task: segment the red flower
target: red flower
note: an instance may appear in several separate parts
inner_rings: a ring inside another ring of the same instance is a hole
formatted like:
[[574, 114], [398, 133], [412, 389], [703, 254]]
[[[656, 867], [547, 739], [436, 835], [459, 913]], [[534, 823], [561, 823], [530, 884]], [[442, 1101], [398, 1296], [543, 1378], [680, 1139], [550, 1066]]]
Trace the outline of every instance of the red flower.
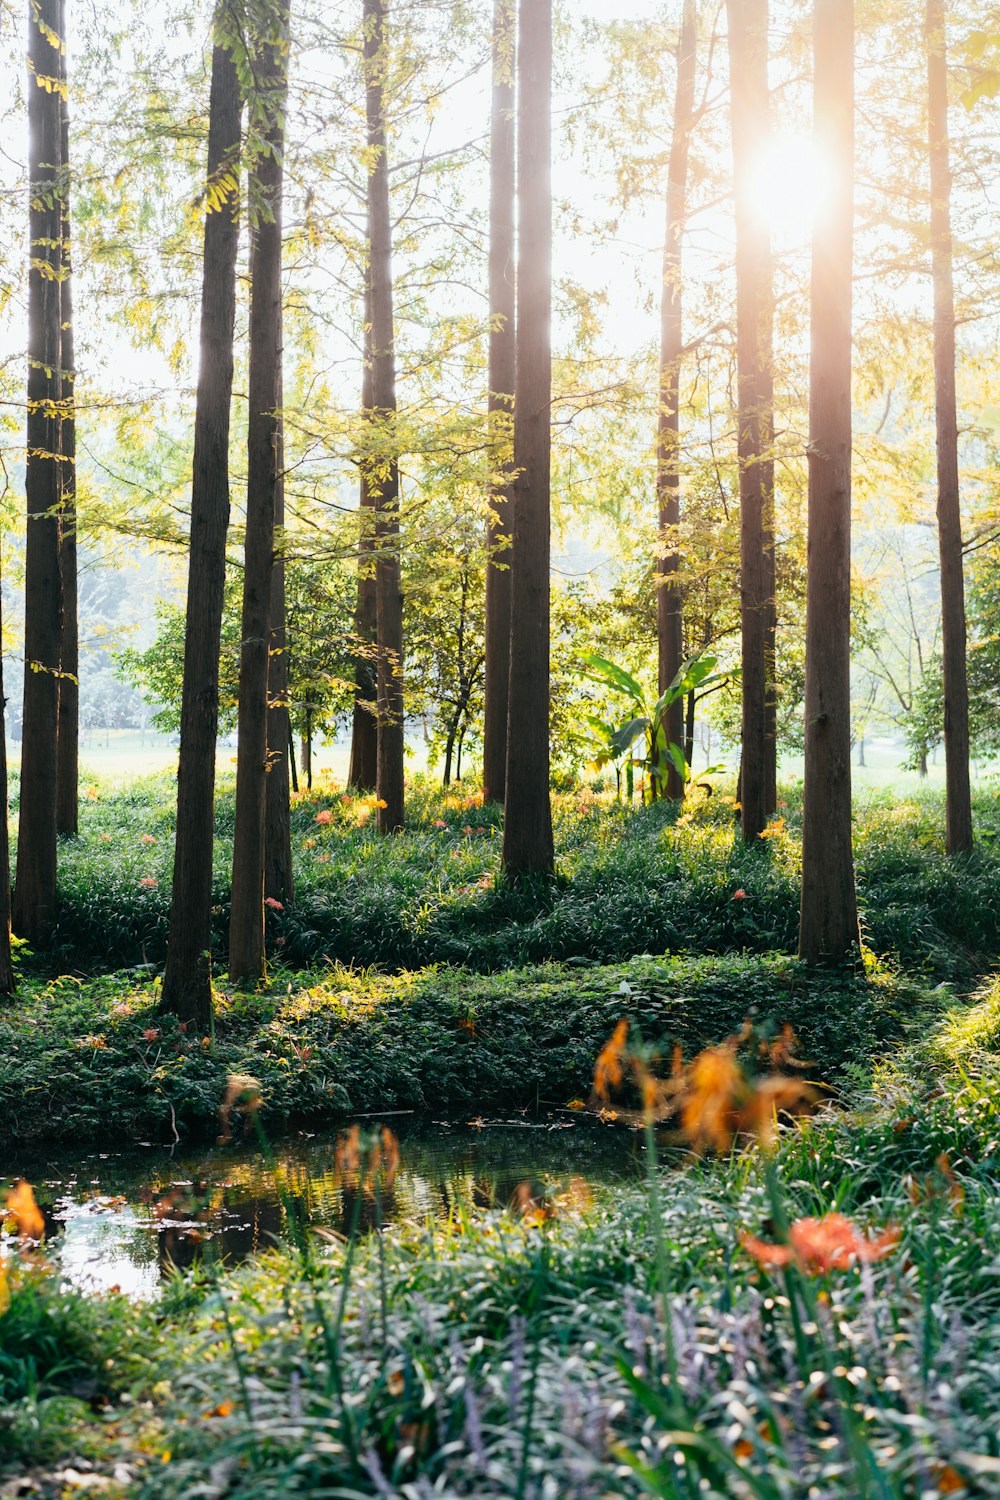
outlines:
[[740, 888], [733, 892], [731, 899], [739, 901], [747, 899], [747, 894], [745, 890]]
[[283, 903], [273, 897], [267, 896], [269, 897], [264, 898], [264, 905], [276, 911], [283, 911], [284, 909]]

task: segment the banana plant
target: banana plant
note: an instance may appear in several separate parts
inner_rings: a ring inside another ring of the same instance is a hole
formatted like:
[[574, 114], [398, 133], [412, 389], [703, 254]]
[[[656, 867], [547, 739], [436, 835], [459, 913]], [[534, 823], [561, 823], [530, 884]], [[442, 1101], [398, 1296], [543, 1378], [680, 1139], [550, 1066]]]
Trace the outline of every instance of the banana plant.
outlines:
[[[644, 740], [645, 754], [643, 758], [629, 757], [628, 770], [637, 765], [642, 768], [650, 802], [665, 795], [668, 766], [672, 765], [687, 785], [692, 783], [692, 774], [681, 745], [667, 738], [666, 723], [667, 708], [691, 692], [719, 685], [734, 674], [727, 672], [716, 672], [717, 658], [699, 653], [685, 661], [665, 691], [651, 702], [641, 683], [628, 671], [598, 654], [586, 652], [583, 656], [585, 676], [607, 688], [624, 693], [639, 712], [616, 727], [593, 718], [589, 720], [596, 735], [603, 735], [607, 751], [604, 763], [614, 762], [620, 786], [622, 780], [616, 759], [625, 756], [640, 739]], [[722, 770], [713, 766], [709, 771]]]
[[584, 742], [585, 747], [592, 752], [591, 766], [596, 770], [602, 770], [609, 764], [613, 766], [616, 776], [618, 801], [622, 802], [622, 776], [624, 771], [626, 778], [627, 797], [630, 802], [633, 796], [633, 784], [634, 762], [630, 752], [637, 737], [644, 732], [645, 721], [637, 718], [630, 719], [618, 725], [591, 715], [586, 718], [591, 732]]

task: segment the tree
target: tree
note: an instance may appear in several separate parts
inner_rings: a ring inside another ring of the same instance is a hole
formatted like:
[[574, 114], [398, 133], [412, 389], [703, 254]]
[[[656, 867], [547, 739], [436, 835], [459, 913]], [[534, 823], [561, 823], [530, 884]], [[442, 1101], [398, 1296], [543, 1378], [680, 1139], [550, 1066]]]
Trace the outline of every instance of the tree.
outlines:
[[814, 18], [814, 131], [819, 151], [828, 168], [828, 207], [814, 225], [812, 250], [810, 352], [810, 392], [804, 799], [799, 954], [806, 961], [842, 962], [858, 949], [859, 935], [852, 847], [850, 685], [852, 357], [851, 333], [853, 240], [854, 39], [853, 0], [816, 0]]
[[552, 21], [550, 0], [520, 0], [517, 58], [518, 94], [518, 248], [516, 324], [516, 383], [514, 413], [514, 518], [511, 554], [511, 640], [503, 864], [508, 879], [554, 872], [554, 855], [549, 784], [550, 512], [552, 359], [551, 352], [551, 259], [552, 253], [551, 124]]
[[383, 833], [401, 831], [404, 821], [403, 607], [399, 547], [399, 471], [395, 437], [396, 395], [390, 205], [385, 110], [385, 80], [387, 61], [385, 26], [386, 0], [364, 0], [364, 50], [369, 161], [368, 182], [368, 281], [371, 328], [371, 406], [367, 415], [378, 450], [367, 456], [369, 486], [374, 496], [376, 561], [375, 568], [377, 632], [377, 829]]
[[941, 588], [944, 731], [946, 766], [946, 838], [949, 855], [970, 851], [973, 843], [969, 758], [969, 721], [962, 529], [959, 486], [957, 409], [955, 375], [955, 322], [950, 205], [947, 61], [944, 0], [926, 0], [926, 26], [928, 85], [928, 131], [930, 174], [930, 226], [934, 307], [934, 371], [937, 453], [937, 513]]
[[[695, 111], [694, 94], [697, 39], [697, 0], [684, 0], [678, 49], [673, 131], [669, 154], [662, 278], [659, 386], [656, 450], [656, 488], [660, 531], [657, 574], [658, 681], [660, 693], [665, 691], [680, 669], [684, 657], [682, 593], [676, 577], [679, 569], [678, 531], [680, 522], [679, 417], [682, 352], [682, 241], [686, 212], [689, 149]], [[668, 740], [679, 745], [684, 740], [683, 701], [677, 698], [669, 707], [665, 729]], [[672, 765], [668, 771], [666, 796], [679, 799], [684, 793], [684, 781]]]
[[58, 0], [29, 0], [28, 105], [29, 147], [29, 233], [26, 506], [24, 685], [19, 820], [13, 922], [21, 936], [43, 943], [56, 908], [57, 848], [56, 798], [59, 679], [62, 638], [62, 609], [59, 548], [59, 514], [63, 493], [60, 458], [62, 215], [60, 14]]
[[[8, 779], [6, 745], [5, 702], [3, 687], [3, 671], [2, 652], [0, 652], [0, 996], [12, 996], [16, 988], [11, 951], [11, 900], [8, 819]], [[0, 626], [0, 639], [2, 639], [2, 626]]]
[[[284, 118], [287, 83], [288, 0], [273, 6], [261, 5], [259, 36], [252, 36], [254, 84], [249, 94], [249, 190], [251, 298], [249, 338], [248, 434], [248, 473], [238, 709], [237, 776], [229, 956], [229, 973], [233, 982], [258, 982], [265, 973], [264, 918], [265, 842], [269, 762], [268, 723], [268, 686], [272, 628], [271, 607], [274, 584], [275, 517], [280, 498], [282, 452], [281, 429], [281, 258]], [[287, 732], [280, 754], [287, 755]]]
[[60, 0], [60, 136], [62, 181], [60, 239], [61, 261], [60, 300], [60, 376], [59, 465], [61, 493], [59, 515], [59, 550], [62, 613], [57, 738], [57, 832], [74, 836], [78, 830], [79, 734], [79, 664], [77, 568], [75, 360], [70, 198], [66, 10], [65, 0]]
[[[360, 463], [359, 530], [359, 555], [355, 630], [358, 640], [358, 649], [355, 661], [355, 696], [348, 784], [362, 791], [374, 791], [377, 778], [377, 719], [376, 708], [377, 686], [375, 664], [377, 648], [377, 598], [373, 556], [372, 516], [375, 494], [369, 484], [367, 464]], [[372, 405], [372, 346], [370, 298], [367, 271], [364, 303], [362, 413], [370, 412]]]
[[201, 353], [196, 401], [175, 851], [168, 949], [160, 1005], [202, 1026], [211, 1016], [211, 925], [215, 763], [219, 700], [219, 647], [226, 569], [226, 540], [230, 511], [228, 467], [239, 212], [240, 92], [231, 39], [226, 32], [227, 9], [223, 0], [215, 14], [210, 102], [201, 317]]
[[294, 880], [291, 850], [290, 793], [295, 777], [294, 750], [290, 713], [290, 671], [286, 587], [283, 418], [281, 412], [283, 389], [279, 362], [278, 381], [278, 406], [276, 463], [278, 474], [275, 490], [275, 524], [276, 547], [273, 565], [270, 610], [271, 621], [267, 687], [268, 696], [265, 854], [264, 895], [285, 903], [294, 899]]
[[486, 641], [483, 761], [484, 797], [503, 803], [505, 791], [510, 663], [511, 579], [510, 554], [512, 524], [511, 483], [508, 458], [515, 378], [515, 153], [514, 76], [516, 42], [516, 16], [514, 0], [495, 0], [492, 48], [493, 75], [490, 146], [489, 304], [490, 310], [488, 415], [491, 445], [491, 483], [487, 524]]
[[737, 412], [741, 525], [740, 564], [742, 713], [740, 786], [741, 830], [747, 842], [758, 837], [776, 807], [775, 602], [773, 411], [773, 293], [769, 227], [762, 205], [752, 201], [752, 172], [770, 138], [768, 83], [768, 0], [727, 0], [736, 227], [738, 408]]

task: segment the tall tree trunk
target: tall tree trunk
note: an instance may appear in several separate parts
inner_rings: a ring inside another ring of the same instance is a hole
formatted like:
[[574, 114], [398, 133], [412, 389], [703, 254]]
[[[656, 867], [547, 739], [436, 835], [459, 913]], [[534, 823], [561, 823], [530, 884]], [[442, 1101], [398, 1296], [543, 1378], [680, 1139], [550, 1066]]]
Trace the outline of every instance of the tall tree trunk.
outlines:
[[516, 328], [516, 383], [514, 417], [514, 522], [511, 555], [511, 641], [503, 863], [508, 879], [554, 872], [554, 856], [549, 783], [550, 511], [551, 419], [551, 271], [552, 257], [551, 122], [552, 25], [551, 0], [520, 0], [518, 48], [518, 246]]
[[[360, 648], [355, 663], [355, 696], [348, 784], [362, 791], [374, 791], [377, 777], [377, 719], [375, 709], [377, 694], [377, 676], [375, 664], [377, 633], [377, 594], [373, 560], [374, 548], [373, 510], [375, 497], [368, 482], [368, 466], [363, 460], [360, 469], [359, 546], [359, 564], [357, 601], [355, 613], [355, 632]], [[362, 411], [366, 415], [372, 408], [372, 344], [370, 295], [367, 271], [364, 303]]]
[[962, 530], [959, 483], [955, 358], [955, 323], [950, 206], [951, 178], [949, 159], [947, 64], [944, 0], [927, 0], [926, 17], [928, 84], [928, 124], [931, 198], [930, 221], [934, 300], [934, 361], [937, 455], [937, 512], [941, 584], [944, 729], [946, 772], [946, 837], [948, 854], [967, 852], [973, 847], [969, 754], [969, 724]]
[[286, 904], [294, 899], [294, 878], [292, 864], [290, 818], [290, 790], [295, 789], [294, 745], [290, 723], [289, 688], [289, 663], [285, 592], [284, 501], [284, 465], [281, 367], [279, 362], [278, 380], [277, 451], [278, 472], [275, 496], [276, 548], [272, 573], [270, 650], [268, 666], [268, 712], [267, 725], [268, 771], [266, 781], [265, 894]]
[[745, 841], [757, 839], [776, 807], [776, 741], [773, 723], [775, 594], [773, 498], [773, 280], [769, 226], [761, 208], [752, 198], [752, 171], [770, 141], [768, 74], [768, 0], [727, 0], [736, 226], [738, 410], [737, 414], [741, 517], [742, 754], [741, 829]]
[[60, 0], [61, 75], [60, 106], [61, 163], [63, 183], [61, 201], [61, 254], [62, 276], [60, 293], [61, 351], [60, 464], [60, 565], [62, 596], [62, 632], [60, 662], [57, 749], [57, 832], [74, 836], [78, 830], [79, 730], [76, 467], [74, 315], [72, 289], [69, 128], [67, 90], [66, 0]]
[[28, 25], [29, 229], [28, 334], [25, 595], [25, 659], [19, 825], [13, 912], [14, 929], [33, 942], [45, 942], [56, 908], [57, 835], [56, 813], [58, 694], [62, 629], [61, 584], [59, 561], [59, 508], [62, 497], [59, 456], [61, 335], [61, 125], [59, 35], [59, 0], [30, 0]]
[[[682, 591], [678, 583], [680, 503], [679, 442], [679, 408], [682, 355], [682, 242], [686, 213], [689, 149], [694, 120], [694, 93], [697, 38], [697, 0], [684, 0], [678, 49], [674, 120], [668, 167], [665, 238], [663, 250], [656, 485], [660, 536], [656, 570], [659, 692], [664, 692], [679, 670], [683, 659]], [[665, 727], [668, 740], [680, 746], [684, 738], [683, 701], [679, 697], [666, 710]], [[684, 780], [669, 760], [665, 789], [653, 785], [653, 796], [665, 790], [667, 796], [678, 800], [684, 796]]]
[[[11, 950], [11, 900], [8, 819], [8, 776], [6, 746], [5, 698], [3, 688], [2, 652], [0, 652], [0, 996], [12, 996], [16, 989]], [[2, 621], [0, 621], [0, 640], [2, 640]]]
[[170, 930], [160, 1006], [203, 1027], [211, 1017], [211, 928], [215, 766], [219, 697], [219, 661], [230, 503], [228, 468], [239, 212], [240, 97], [236, 66], [226, 43], [224, 0], [220, 0], [216, 15], [210, 103], [207, 182], [213, 189], [205, 222], [199, 377], [196, 399], [190, 542], [178, 778], [178, 799]]
[[489, 308], [490, 312], [488, 413], [491, 479], [487, 533], [483, 771], [485, 799], [503, 803], [505, 792], [510, 662], [512, 491], [509, 457], [515, 377], [515, 245], [514, 232], [515, 164], [514, 73], [516, 49], [516, 0], [495, 0], [492, 57], [493, 77], [490, 146]]
[[394, 427], [396, 411], [393, 297], [391, 258], [391, 233], [384, 91], [386, 67], [385, 0], [363, 0], [367, 130], [370, 155], [368, 187], [369, 288], [372, 338], [370, 419], [380, 452], [369, 470], [368, 482], [375, 504], [377, 651], [377, 798], [376, 825], [380, 833], [397, 832], [404, 826], [403, 608], [399, 540], [399, 476]]
[[827, 209], [814, 227], [812, 251], [804, 800], [799, 956], [808, 961], [842, 962], [858, 949], [859, 937], [851, 835], [850, 670], [851, 412], [854, 90], [854, 0], [816, 0], [814, 16], [814, 130], [827, 162]]
[[229, 956], [229, 972], [232, 982], [258, 982], [265, 974], [264, 891], [268, 764], [268, 692], [276, 516], [281, 478], [281, 261], [284, 116], [287, 74], [287, 4], [275, 7], [267, 34], [254, 39], [255, 85], [250, 115], [262, 139], [250, 168], [248, 188], [251, 234], [248, 411], [248, 475], [238, 708], [237, 776]]

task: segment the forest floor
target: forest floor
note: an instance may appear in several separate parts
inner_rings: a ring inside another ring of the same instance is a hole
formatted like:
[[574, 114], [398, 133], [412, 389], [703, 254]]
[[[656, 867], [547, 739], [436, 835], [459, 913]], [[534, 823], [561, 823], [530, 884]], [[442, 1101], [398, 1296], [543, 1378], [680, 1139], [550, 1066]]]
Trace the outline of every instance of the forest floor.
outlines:
[[[463, 792], [411, 787], [412, 830], [380, 842], [368, 830], [372, 804], [326, 784], [294, 805], [297, 902], [269, 915], [269, 945], [281, 962], [258, 993], [232, 992], [220, 976], [214, 1033], [192, 1038], [155, 1010], [169, 888], [170, 780], [160, 776], [115, 789], [94, 785], [78, 839], [64, 846], [58, 959], [21, 954], [22, 996], [0, 1016], [0, 1141], [8, 1152], [33, 1143], [214, 1137], [227, 1077], [253, 1075], [264, 1135], [395, 1107], [460, 1114], [505, 1106], [567, 1108], [589, 1098], [596, 1058], [621, 1017], [654, 1048], [644, 1065], [668, 1078], [675, 1044], [688, 1059], [752, 1023], [765, 1040], [792, 1026], [829, 1103], [768, 1146], [723, 1128], [708, 1155], [654, 1130], [646, 1182], [591, 1197], [579, 1186], [511, 1212], [473, 1212], [344, 1241], [307, 1231], [288, 1204], [285, 1243], [247, 1265], [179, 1273], [152, 1304], [72, 1289], [31, 1252], [10, 1250], [0, 1288], [0, 1494], [170, 1496], [605, 1496], [918, 1497], [1000, 1495], [1000, 1375], [994, 1343], [1000, 1300], [1000, 796], [989, 786], [977, 795], [978, 852], [958, 863], [943, 856], [940, 798], [867, 793], [857, 801], [856, 843], [865, 955], [857, 971], [814, 974], [795, 962], [799, 801], [792, 787], [763, 847], [746, 852], [735, 837], [733, 799], [721, 793], [687, 810], [620, 808], [579, 787], [555, 799], [559, 878], [552, 888], [512, 895], [497, 884], [497, 816]], [[377, 1200], [390, 1146], [363, 1133], [351, 1140], [356, 1178]], [[223, 938], [232, 824], [232, 788], [221, 788], [215, 916]], [[792, 1227], [796, 1256], [768, 1248]]]

